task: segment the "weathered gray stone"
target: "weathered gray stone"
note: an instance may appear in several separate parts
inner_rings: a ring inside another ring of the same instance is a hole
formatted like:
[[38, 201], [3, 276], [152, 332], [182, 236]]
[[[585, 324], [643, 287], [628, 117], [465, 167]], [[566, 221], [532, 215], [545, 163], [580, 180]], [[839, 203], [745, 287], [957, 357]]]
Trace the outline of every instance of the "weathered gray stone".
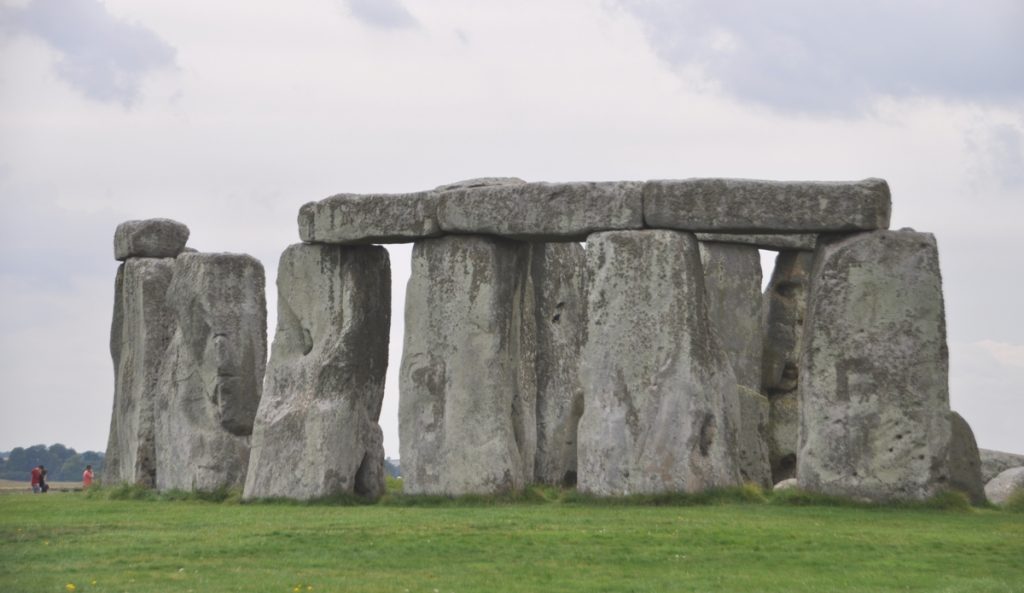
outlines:
[[468, 189], [491, 186], [510, 186], [526, 184], [526, 181], [515, 177], [485, 177], [469, 179], [447, 184], [437, 187], [434, 191], [442, 192], [463, 189]]
[[574, 183], [533, 183], [510, 185], [496, 185], [452, 190], [439, 194], [437, 212], [441, 230], [451, 233], [476, 233], [539, 241], [580, 241], [593, 232], [610, 229], [638, 229], [643, 227], [641, 192], [641, 182], [578, 182]]
[[819, 244], [808, 305], [799, 380], [800, 440], [796, 473], [802, 489], [830, 494], [875, 500], [922, 499], [936, 494], [948, 480], [947, 457], [951, 434], [948, 400], [948, 361], [943, 300], [937, 248], [932, 234], [879, 231]]
[[134, 257], [153, 258], [174, 258], [183, 251], [190, 233], [186, 225], [169, 219], [156, 219], [125, 221], [116, 228], [114, 239], [114, 247], [115, 259], [121, 261]]
[[947, 463], [949, 475], [949, 486], [953, 489], [967, 494], [973, 504], [981, 504], [985, 503], [984, 483], [981, 473], [981, 463], [979, 452], [973, 432], [968, 423], [957, 412], [950, 412], [949, 417], [951, 428], [951, 438], [948, 452]]
[[1024, 467], [1015, 467], [1003, 471], [985, 485], [984, 491], [986, 496], [991, 503], [999, 505], [1004, 505], [1015, 491], [1024, 489]]
[[309, 202], [300, 208], [298, 223], [300, 237], [304, 242], [359, 245], [378, 243], [403, 243], [440, 235], [441, 231], [437, 223], [436, 214], [437, 193], [429, 191], [403, 194], [338, 194], [317, 202]]
[[529, 275], [529, 245], [490, 237], [450, 236], [417, 242], [413, 250], [405, 313], [405, 339], [401, 370], [399, 422], [404, 491], [411, 494], [447, 494], [492, 493], [522, 488], [532, 477], [536, 443], [536, 381], [522, 366], [535, 359], [533, 352], [522, 352], [523, 302]]
[[768, 399], [759, 393], [740, 385], [738, 391], [740, 414], [740, 423], [737, 438], [737, 458], [740, 474], [744, 482], [754, 483], [766, 488], [773, 484], [769, 458], [768, 439], [770, 406]]
[[154, 487], [157, 473], [155, 442], [155, 407], [160, 366], [173, 333], [174, 316], [165, 296], [173, 275], [174, 259], [132, 258], [119, 267], [115, 284], [115, 301], [110, 345], [115, 375], [115, 393], [103, 480], [108, 485], [124, 483]]
[[982, 469], [981, 470], [983, 483], [986, 483], [1008, 468], [1024, 466], [1024, 455], [1015, 454], [1011, 453], [984, 449], [979, 449]]
[[867, 179], [856, 182], [785, 182], [733, 179], [650, 180], [643, 187], [643, 203], [644, 221], [647, 227], [709, 232], [742, 233], [807, 233], [887, 229], [890, 217], [890, 193], [887, 183], [880, 179]]
[[773, 491], [779, 491], [790, 490], [799, 488], [799, 484], [797, 478], [790, 478], [777, 482], [773, 487]]
[[751, 245], [760, 249], [780, 251], [814, 251], [818, 235], [814, 234], [739, 234], [717, 233], [696, 233], [697, 239], [702, 242], [732, 243], [746, 245]]
[[161, 490], [176, 489], [208, 491], [226, 487], [240, 487], [244, 482], [249, 454], [249, 438], [261, 393], [266, 361], [266, 311], [264, 270], [259, 261], [247, 255], [219, 253], [186, 253], [175, 259], [173, 278], [166, 294], [175, 315], [175, 332], [166, 353], [159, 378], [156, 414], [156, 487]]
[[769, 439], [770, 457], [774, 482], [795, 477], [799, 422], [798, 418], [797, 391], [802, 335], [811, 268], [814, 260], [813, 252], [783, 251], [778, 255], [770, 282], [763, 296], [764, 332], [762, 367], [762, 392], [768, 396], [771, 404]]
[[738, 384], [756, 392], [761, 390], [762, 328], [761, 264], [758, 249], [751, 246], [721, 243], [700, 243], [700, 252], [707, 298], [708, 315], [711, 325], [730, 361]]
[[736, 458], [736, 432], [740, 424], [736, 381], [726, 355], [721, 349], [707, 319], [706, 296], [697, 242], [692, 235], [669, 231], [624, 231], [592, 234], [587, 241], [588, 290], [588, 327], [580, 371], [585, 403], [578, 431], [578, 486], [580, 491], [605, 496], [637, 493], [690, 492], [739, 484], [740, 478]]
[[390, 321], [390, 270], [388, 252], [380, 246], [292, 245], [283, 252], [278, 269], [278, 319], [265, 385], [256, 420], [244, 498], [281, 497], [308, 500], [347, 492], [375, 498], [384, 492], [382, 433], [378, 423], [384, 391]]
[[536, 418], [537, 446], [533, 478], [538, 483], [571, 485], [576, 483], [577, 465], [577, 426], [583, 410], [583, 395], [578, 373], [580, 356], [586, 327], [586, 273], [585, 250], [577, 243], [539, 243], [532, 246], [530, 275], [535, 295], [536, 356], [537, 406]]

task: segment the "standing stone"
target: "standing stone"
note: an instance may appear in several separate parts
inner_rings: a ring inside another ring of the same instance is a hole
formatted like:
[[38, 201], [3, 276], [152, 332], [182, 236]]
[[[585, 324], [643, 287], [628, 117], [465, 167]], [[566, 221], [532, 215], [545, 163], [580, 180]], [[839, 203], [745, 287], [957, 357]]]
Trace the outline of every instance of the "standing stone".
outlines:
[[173, 220], [159, 218], [155, 219], [128, 221], [120, 224], [115, 231], [114, 243], [115, 259], [121, 261], [134, 257], [155, 258], [172, 258], [183, 252], [190, 232], [186, 225]]
[[799, 422], [797, 401], [801, 344], [809, 283], [815, 254], [801, 251], [782, 251], [777, 257], [771, 280], [763, 296], [764, 330], [762, 365], [762, 392], [768, 396], [770, 403], [769, 440], [769, 455], [774, 483], [795, 477]]
[[665, 492], [690, 492], [739, 484], [740, 478], [736, 460], [736, 431], [740, 423], [736, 379], [708, 321], [705, 289], [697, 242], [691, 234], [668, 231], [623, 231], [592, 234], [587, 242], [588, 289], [587, 332], [580, 372], [585, 404], [579, 427], [579, 490], [601, 496]]
[[948, 361], [943, 300], [936, 242], [931, 234], [881, 231], [855, 235], [821, 245], [815, 263], [804, 336], [799, 385], [800, 433], [797, 477], [803, 490], [875, 500], [924, 499], [937, 493], [949, 479], [947, 457], [951, 434], [948, 399]]
[[770, 405], [768, 398], [739, 384], [738, 390], [740, 413], [740, 424], [737, 437], [737, 460], [741, 477], [744, 482], [754, 483], [765, 488], [773, 486], [768, 446]]
[[266, 361], [266, 312], [264, 271], [260, 262], [251, 256], [221, 253], [184, 253], [175, 260], [173, 279], [167, 291], [167, 298], [174, 311], [176, 323], [174, 335], [166, 354], [158, 385], [156, 448], [157, 460], [156, 488], [207, 491], [244, 484], [249, 455], [249, 438], [261, 393]]
[[108, 485], [123, 483], [152, 487], [156, 484], [157, 470], [155, 443], [155, 408], [160, 367], [173, 332], [174, 315], [165, 297], [175, 268], [173, 259], [132, 258], [119, 267], [115, 284], [115, 301], [110, 344], [115, 374], [115, 393], [103, 480]]
[[577, 478], [577, 426], [583, 411], [583, 395], [578, 372], [583, 339], [586, 328], [586, 272], [585, 251], [579, 243], [539, 243], [532, 246], [530, 276], [535, 295], [536, 354], [537, 408], [536, 416], [537, 448], [533, 477], [536, 482], [555, 485], [574, 485]]
[[980, 455], [972, 429], [966, 421], [957, 412], [950, 412], [949, 417], [951, 428], [951, 438], [947, 460], [949, 475], [949, 486], [953, 489], [967, 494], [973, 504], [979, 505], [985, 502], [984, 483], [982, 479]]
[[534, 352], [523, 352], [523, 295], [529, 275], [529, 244], [482, 236], [449, 236], [417, 242], [413, 250], [405, 313], [405, 339], [401, 370], [399, 422], [404, 491], [411, 494], [485, 494], [520, 489], [531, 479], [536, 448], [535, 399], [536, 382], [521, 366], [535, 357]]
[[378, 424], [384, 391], [390, 324], [390, 268], [387, 250], [378, 246], [352, 247], [301, 244], [288, 247], [281, 256], [278, 272], [278, 321], [263, 394], [256, 419], [244, 498], [279, 497], [310, 499], [348, 492], [375, 498], [384, 492], [382, 432]]

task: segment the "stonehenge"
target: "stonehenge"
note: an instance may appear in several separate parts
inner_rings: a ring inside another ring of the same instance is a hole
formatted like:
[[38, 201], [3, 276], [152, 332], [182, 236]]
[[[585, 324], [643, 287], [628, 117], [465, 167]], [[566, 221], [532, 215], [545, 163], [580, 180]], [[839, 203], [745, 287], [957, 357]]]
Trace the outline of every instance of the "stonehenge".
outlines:
[[[263, 267], [248, 255], [190, 253], [186, 226], [163, 219], [125, 222], [115, 232], [116, 292], [111, 338], [116, 383], [105, 480], [165, 489], [242, 488], [242, 498], [317, 498], [349, 494], [375, 498], [385, 493], [381, 408], [387, 364], [399, 366], [399, 432], [404, 492], [409, 495], [486, 495], [520, 490], [534, 483], [573, 487], [594, 496], [695, 492], [752, 482], [765, 488], [780, 483], [810, 491], [877, 501], [922, 499], [953, 488], [982, 503], [982, 458], [967, 422], [949, 409], [944, 308], [936, 239], [927, 233], [888, 230], [892, 200], [886, 181], [794, 182], [718, 179], [549, 183], [497, 177], [474, 179], [405, 194], [339, 194], [301, 206], [297, 219], [300, 243], [284, 249], [277, 272], [277, 325], [268, 363]], [[406, 289], [402, 359], [389, 361], [391, 266], [382, 244], [413, 243], [410, 278]], [[779, 252], [767, 289], [762, 293], [761, 248]]]

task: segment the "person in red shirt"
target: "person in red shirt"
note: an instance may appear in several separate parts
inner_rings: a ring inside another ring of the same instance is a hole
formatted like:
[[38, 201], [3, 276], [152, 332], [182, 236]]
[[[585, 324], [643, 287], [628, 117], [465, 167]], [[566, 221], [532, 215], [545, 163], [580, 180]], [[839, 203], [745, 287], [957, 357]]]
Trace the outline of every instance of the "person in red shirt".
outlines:
[[41, 486], [40, 487], [42, 477], [41, 466], [37, 466], [31, 469], [31, 484], [33, 493], [39, 493]]
[[91, 486], [93, 479], [94, 475], [91, 464], [87, 465], [83, 473], [82, 479], [83, 485], [83, 489], [87, 489]]

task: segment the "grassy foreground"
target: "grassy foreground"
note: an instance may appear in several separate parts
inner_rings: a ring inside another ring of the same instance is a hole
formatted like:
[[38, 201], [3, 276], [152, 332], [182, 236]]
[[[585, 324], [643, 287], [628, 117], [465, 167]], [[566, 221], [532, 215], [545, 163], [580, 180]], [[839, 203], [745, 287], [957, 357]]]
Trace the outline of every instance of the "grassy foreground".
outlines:
[[604, 504], [563, 495], [517, 503], [457, 502], [400, 503], [363, 506], [216, 503], [193, 500], [112, 500], [71, 492], [39, 496], [16, 494], [0, 496], [0, 592], [278, 592], [391, 591], [395, 592], [564, 591], [598, 592], [695, 591], [779, 592], [884, 591], [1001, 592], [1024, 591], [1024, 514], [992, 510], [946, 510], [725, 502], [695, 506]]

